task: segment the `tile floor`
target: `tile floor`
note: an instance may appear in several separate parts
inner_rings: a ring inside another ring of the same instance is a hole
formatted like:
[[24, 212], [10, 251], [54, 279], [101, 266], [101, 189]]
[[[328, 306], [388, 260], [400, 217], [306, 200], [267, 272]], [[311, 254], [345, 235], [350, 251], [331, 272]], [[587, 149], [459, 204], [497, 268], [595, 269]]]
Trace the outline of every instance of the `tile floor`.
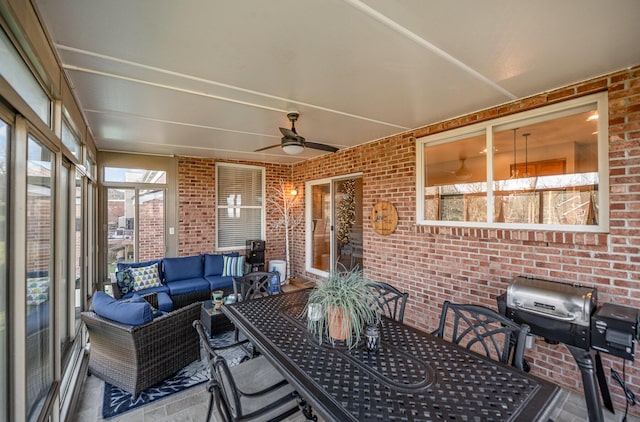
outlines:
[[[205, 421], [207, 411], [209, 396], [205, 385], [201, 385], [126, 413], [118, 417], [108, 419], [109, 422], [172, 422]], [[92, 422], [106, 421], [101, 417], [102, 411], [102, 402], [104, 382], [95, 376], [89, 376], [86, 381], [82, 390], [79, 407], [71, 422]], [[553, 422], [583, 422], [588, 420], [586, 404], [582, 395], [566, 390], [562, 390], [558, 397], [555, 408], [548, 415]], [[624, 413], [619, 411], [614, 415], [604, 409], [605, 422], [616, 422], [621, 421]], [[286, 420], [290, 422], [304, 422], [304, 417], [299, 413]], [[285, 290], [309, 287], [305, 285], [297, 285], [292, 286], [285, 286]], [[627, 422], [640, 422], [640, 418], [628, 415]], [[214, 420], [220, 421], [214, 414]]]
[[[205, 421], [209, 397], [204, 384], [185, 391], [126, 413], [118, 417], [108, 419], [109, 422], [172, 422]], [[76, 422], [95, 422], [105, 421], [101, 416], [101, 411], [104, 382], [94, 376], [90, 376], [84, 384], [79, 408], [71, 421]], [[550, 412], [549, 418], [555, 422], [582, 422], [587, 421], [587, 411], [583, 396], [567, 390], [562, 390], [558, 398], [556, 407]], [[617, 422], [622, 420], [623, 412], [617, 411], [615, 415], [604, 409], [605, 422]], [[304, 417], [299, 413], [286, 420], [292, 422], [304, 422]], [[627, 422], [640, 422], [640, 418], [629, 416]]]

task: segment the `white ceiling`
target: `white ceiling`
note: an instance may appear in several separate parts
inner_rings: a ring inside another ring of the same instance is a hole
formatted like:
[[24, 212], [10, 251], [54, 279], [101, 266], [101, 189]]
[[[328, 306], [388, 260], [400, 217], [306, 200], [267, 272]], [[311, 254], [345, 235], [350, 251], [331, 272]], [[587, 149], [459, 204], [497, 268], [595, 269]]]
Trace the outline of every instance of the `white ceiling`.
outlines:
[[327, 153], [308, 149], [298, 157], [284, 154], [279, 147], [254, 154], [255, 149], [280, 143], [279, 126], [290, 127], [285, 113], [296, 110], [302, 115], [295, 127], [307, 140], [345, 148], [576, 82], [640, 63], [640, 0], [563, 0], [514, 1], [510, 0], [251, 0], [241, 1], [217, 0], [32, 0], [41, 14], [88, 121], [99, 149], [291, 163]]

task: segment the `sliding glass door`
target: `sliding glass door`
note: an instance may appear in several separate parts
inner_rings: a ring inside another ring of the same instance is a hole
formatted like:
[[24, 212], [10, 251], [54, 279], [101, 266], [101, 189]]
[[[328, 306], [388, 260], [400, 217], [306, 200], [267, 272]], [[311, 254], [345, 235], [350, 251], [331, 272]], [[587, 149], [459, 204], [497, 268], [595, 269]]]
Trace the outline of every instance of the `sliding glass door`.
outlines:
[[114, 273], [118, 262], [125, 262], [146, 261], [163, 257], [165, 252], [164, 228], [165, 224], [165, 189], [109, 188], [107, 192], [108, 216], [108, 269], [110, 274]]
[[362, 178], [359, 174], [308, 182], [306, 192], [309, 192], [306, 199], [307, 231], [306, 235], [307, 261], [307, 271], [320, 275], [325, 277], [334, 267], [340, 271], [362, 268]]

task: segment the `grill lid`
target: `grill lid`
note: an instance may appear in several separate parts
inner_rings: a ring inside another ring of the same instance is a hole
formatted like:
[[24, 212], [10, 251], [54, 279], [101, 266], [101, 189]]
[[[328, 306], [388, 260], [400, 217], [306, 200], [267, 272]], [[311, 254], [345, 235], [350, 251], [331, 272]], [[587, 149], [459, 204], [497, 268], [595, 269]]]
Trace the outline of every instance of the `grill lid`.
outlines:
[[506, 297], [507, 307], [569, 323], [585, 326], [589, 326], [591, 316], [597, 305], [597, 289], [538, 279], [522, 277], [515, 277], [508, 288]]

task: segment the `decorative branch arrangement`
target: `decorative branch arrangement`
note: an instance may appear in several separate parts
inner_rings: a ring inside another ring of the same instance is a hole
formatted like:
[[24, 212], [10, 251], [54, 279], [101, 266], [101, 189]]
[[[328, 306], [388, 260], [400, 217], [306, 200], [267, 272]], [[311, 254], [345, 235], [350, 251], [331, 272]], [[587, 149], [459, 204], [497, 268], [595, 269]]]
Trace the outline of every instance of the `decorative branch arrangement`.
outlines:
[[277, 212], [280, 218], [276, 222], [273, 227], [277, 231], [284, 228], [285, 238], [285, 250], [286, 270], [287, 274], [283, 275], [283, 281], [290, 279], [292, 274], [291, 255], [291, 241], [293, 231], [303, 222], [304, 216], [300, 208], [296, 206], [299, 195], [292, 195], [287, 189], [283, 180], [280, 180], [277, 186], [273, 187], [267, 196], [266, 201], [267, 205]]
[[337, 234], [336, 239], [341, 245], [345, 245], [349, 243], [353, 225], [355, 224], [356, 218], [356, 197], [356, 183], [355, 179], [348, 179], [343, 184], [343, 193], [336, 212], [337, 228]]

